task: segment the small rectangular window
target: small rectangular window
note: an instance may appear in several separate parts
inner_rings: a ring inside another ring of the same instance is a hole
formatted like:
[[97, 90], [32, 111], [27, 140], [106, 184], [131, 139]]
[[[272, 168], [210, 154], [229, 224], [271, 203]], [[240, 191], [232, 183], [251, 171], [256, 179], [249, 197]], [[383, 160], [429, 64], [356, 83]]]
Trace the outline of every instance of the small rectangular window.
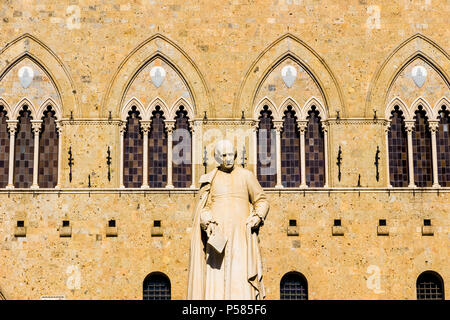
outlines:
[[289, 221], [289, 226], [297, 226], [297, 221], [294, 219], [290, 220]]
[[114, 220], [109, 220], [108, 225], [110, 227], [115, 227], [116, 225], [116, 221]]
[[386, 220], [384, 219], [380, 219], [379, 222], [379, 226], [386, 226]]
[[431, 220], [429, 219], [424, 219], [424, 226], [431, 226]]
[[68, 227], [70, 223], [68, 220], [63, 220], [62, 226], [64, 227]]
[[334, 226], [341, 226], [341, 219], [335, 219], [334, 222]]
[[161, 227], [161, 221], [159, 220], [154, 220], [154, 227]]
[[20, 220], [18, 221], [17, 222], [17, 227], [24, 227], [24, 221]]

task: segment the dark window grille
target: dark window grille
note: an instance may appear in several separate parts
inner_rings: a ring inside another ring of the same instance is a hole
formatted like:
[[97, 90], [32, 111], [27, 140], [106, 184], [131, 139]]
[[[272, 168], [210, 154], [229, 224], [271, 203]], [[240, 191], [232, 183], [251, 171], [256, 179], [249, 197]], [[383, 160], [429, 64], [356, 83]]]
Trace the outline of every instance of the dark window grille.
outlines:
[[38, 183], [40, 188], [53, 188], [57, 185], [58, 175], [58, 148], [59, 138], [56, 123], [55, 110], [54, 112], [50, 105], [45, 112], [42, 118], [43, 121], [40, 133], [39, 146], [39, 167]]
[[305, 277], [301, 274], [297, 272], [291, 272], [286, 274], [285, 274], [281, 280], [280, 285], [280, 300], [308, 300], [308, 290], [307, 281]]
[[9, 135], [8, 128], [6, 120], [8, 120], [7, 113], [3, 106], [0, 106], [0, 188], [6, 187], [8, 183], [9, 167], [10, 140]]
[[[269, 110], [268, 106], [264, 106], [260, 114], [259, 121], [259, 125], [257, 137], [258, 142], [257, 159], [257, 177], [262, 187], [275, 187], [276, 183], [276, 170], [275, 159], [276, 155], [275, 146], [275, 138], [272, 134], [272, 129], [274, 129], [273, 122], [272, 111]], [[266, 141], [266, 150], [263, 150], [260, 144], [262, 141], [260, 140]]]
[[419, 187], [432, 187], [432, 170], [431, 147], [431, 133], [429, 129], [426, 113], [422, 106], [419, 106], [417, 111], [415, 113], [415, 128], [412, 135], [413, 149], [414, 177], [415, 184]]
[[386, 220], [384, 219], [380, 219], [379, 222], [379, 226], [386, 226]]
[[290, 105], [288, 106], [283, 119], [283, 130], [281, 134], [281, 175], [282, 185], [285, 187], [298, 187], [300, 183], [300, 134], [296, 124], [297, 118], [295, 112]]
[[27, 188], [31, 187], [33, 179], [34, 153], [34, 135], [31, 122], [31, 111], [25, 105], [19, 115], [19, 121], [16, 134], [14, 164], [14, 188]]
[[192, 158], [191, 154], [192, 144], [192, 138], [189, 126], [189, 119], [186, 111], [182, 105], [176, 113], [175, 122], [176, 137], [174, 135], [173, 146], [173, 150], [176, 151], [175, 147], [180, 143], [184, 146], [176, 153], [174, 152], [172, 156], [173, 162], [172, 167], [173, 183], [174, 187], [181, 188], [188, 188], [192, 183]]
[[407, 187], [409, 182], [408, 171], [407, 137], [404, 120], [403, 113], [397, 105], [392, 112], [390, 128], [388, 134], [389, 167], [390, 179], [390, 184], [394, 187]]
[[134, 105], [128, 114], [126, 129], [124, 136], [124, 147], [123, 178], [124, 186], [128, 188], [139, 188], [142, 186], [143, 178], [143, 136], [140, 127], [140, 117], [139, 112]]
[[439, 113], [440, 122], [439, 123], [439, 129], [436, 135], [437, 154], [438, 172], [438, 176], [439, 184], [443, 187], [450, 187], [450, 112], [446, 106], [442, 106], [441, 110]]
[[416, 284], [417, 296], [417, 300], [444, 300], [444, 287], [442, 278], [436, 273], [431, 271], [426, 271], [421, 274], [418, 278]]
[[335, 219], [334, 222], [334, 226], [341, 226], [341, 220], [339, 219]]
[[325, 183], [325, 167], [324, 144], [324, 135], [321, 124], [319, 112], [314, 105], [308, 113], [308, 123], [307, 130], [305, 134], [305, 162], [306, 184], [311, 187], [323, 187]]
[[143, 300], [171, 300], [171, 286], [169, 278], [165, 275], [161, 273], [152, 273], [145, 278], [143, 285]]
[[167, 182], [167, 133], [165, 127], [164, 116], [163, 112], [159, 106], [152, 112], [151, 125], [148, 140], [148, 183], [151, 188], [162, 188], [166, 186]]

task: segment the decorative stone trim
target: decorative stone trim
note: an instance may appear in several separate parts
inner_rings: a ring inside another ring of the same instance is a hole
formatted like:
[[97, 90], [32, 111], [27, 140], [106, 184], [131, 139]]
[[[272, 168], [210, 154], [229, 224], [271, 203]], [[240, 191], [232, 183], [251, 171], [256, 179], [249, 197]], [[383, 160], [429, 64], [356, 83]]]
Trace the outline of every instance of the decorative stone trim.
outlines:
[[76, 125], [80, 126], [81, 125], [89, 125], [93, 126], [106, 125], [114, 125], [121, 126], [122, 124], [122, 120], [118, 119], [100, 119], [96, 118], [88, 119], [90, 118], [84, 119], [75, 119], [71, 120], [66, 118], [67, 119], [63, 119], [59, 122], [61, 126]]
[[338, 119], [334, 118], [330, 118], [324, 121], [323, 122], [323, 123], [327, 123], [330, 125], [378, 125], [385, 126], [389, 124], [389, 120], [385, 119], [381, 119], [359, 118], [342, 118]]

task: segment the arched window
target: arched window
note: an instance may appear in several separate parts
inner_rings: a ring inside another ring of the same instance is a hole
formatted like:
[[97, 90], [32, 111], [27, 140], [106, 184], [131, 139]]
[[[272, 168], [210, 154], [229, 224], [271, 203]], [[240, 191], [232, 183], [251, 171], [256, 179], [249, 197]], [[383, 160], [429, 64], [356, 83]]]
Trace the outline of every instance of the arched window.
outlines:
[[147, 276], [144, 280], [143, 285], [143, 300], [171, 300], [171, 286], [169, 278], [165, 274], [158, 272], [153, 272]]
[[167, 147], [167, 133], [165, 129], [164, 114], [160, 107], [158, 105], [152, 113], [151, 124], [148, 141], [148, 183], [150, 188], [162, 188], [166, 186], [167, 180], [167, 156], [168, 152]]
[[296, 124], [297, 118], [294, 111], [290, 105], [284, 113], [285, 115], [283, 119], [283, 130], [281, 133], [281, 167], [282, 185], [285, 187], [298, 187], [300, 183], [300, 134]]
[[440, 186], [445, 187], [450, 187], [450, 112], [446, 106], [442, 106], [441, 110], [439, 112], [439, 129], [437, 133], [437, 152], [438, 174], [438, 178]]
[[128, 113], [126, 128], [124, 135], [124, 144], [123, 177], [124, 186], [128, 188], [139, 188], [142, 186], [143, 178], [143, 137], [140, 126], [140, 115], [135, 106], [134, 105]]
[[264, 106], [259, 118], [259, 125], [257, 138], [258, 142], [257, 161], [257, 177], [262, 187], [275, 187], [276, 183], [276, 164], [275, 160], [276, 156], [275, 134], [272, 134], [273, 128], [274, 130], [272, 113], [267, 106]]
[[20, 111], [18, 119], [19, 120], [16, 135], [14, 153], [15, 151], [14, 160], [14, 188], [27, 188], [31, 187], [33, 180], [34, 152], [34, 136], [31, 121], [32, 120], [31, 113], [27, 106], [24, 106], [22, 110]]
[[427, 116], [425, 110], [420, 105], [415, 113], [415, 127], [413, 133], [413, 152], [414, 174], [414, 178], [415, 184], [419, 187], [432, 187], [432, 169], [431, 146], [431, 132], [429, 128]]
[[302, 274], [298, 272], [289, 272], [282, 277], [280, 284], [280, 300], [308, 300], [308, 286], [306, 278]]
[[10, 139], [9, 137], [8, 128], [6, 120], [8, 120], [6, 111], [3, 106], [0, 106], [0, 188], [4, 188], [8, 185], [9, 165]]
[[417, 295], [417, 300], [444, 300], [444, 285], [443, 281], [441, 277], [438, 273], [431, 271], [426, 271], [421, 273], [417, 279], [416, 285]]
[[44, 188], [53, 188], [57, 185], [58, 179], [58, 145], [59, 141], [58, 132], [56, 125], [55, 111], [49, 106], [43, 115], [42, 119], [43, 121], [40, 133], [39, 146], [39, 164], [38, 162], [39, 174], [38, 179], [39, 187]]
[[319, 112], [314, 105], [308, 113], [308, 119], [307, 130], [305, 136], [305, 160], [306, 184], [310, 187], [323, 187], [325, 183], [325, 170], [324, 135], [321, 124]]
[[192, 166], [191, 143], [192, 137], [189, 128], [189, 119], [186, 111], [182, 105], [176, 113], [175, 122], [175, 130], [174, 135], [172, 160], [173, 164], [172, 170], [174, 187], [179, 188], [185, 188], [190, 186], [192, 182]]
[[391, 113], [391, 121], [388, 136], [389, 165], [390, 183], [393, 187], [407, 187], [409, 179], [408, 176], [408, 163], [407, 140], [407, 136], [403, 113], [398, 106], [395, 106], [393, 111]]

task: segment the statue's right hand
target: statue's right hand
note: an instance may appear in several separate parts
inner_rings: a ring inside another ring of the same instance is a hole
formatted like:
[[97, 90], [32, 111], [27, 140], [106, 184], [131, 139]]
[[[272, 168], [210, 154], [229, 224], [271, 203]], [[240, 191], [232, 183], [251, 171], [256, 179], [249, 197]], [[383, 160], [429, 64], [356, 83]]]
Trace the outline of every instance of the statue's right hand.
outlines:
[[206, 231], [208, 237], [210, 237], [214, 232], [216, 227], [216, 223], [214, 222], [210, 222], [212, 223], [209, 223], [207, 228]]

